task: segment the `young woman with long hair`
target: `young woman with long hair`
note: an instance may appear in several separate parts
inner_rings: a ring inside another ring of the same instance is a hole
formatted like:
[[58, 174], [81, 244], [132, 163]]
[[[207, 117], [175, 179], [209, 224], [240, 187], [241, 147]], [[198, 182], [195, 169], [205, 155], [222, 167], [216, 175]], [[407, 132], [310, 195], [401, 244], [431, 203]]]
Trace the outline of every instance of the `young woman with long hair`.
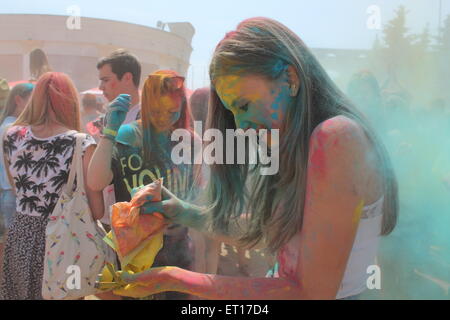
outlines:
[[[173, 147], [178, 143], [171, 141], [171, 135], [175, 129], [184, 129], [194, 137], [191, 127], [191, 118], [184, 86], [184, 78], [174, 71], [168, 70], [159, 70], [149, 75], [143, 85], [141, 104], [141, 119], [131, 123], [122, 125], [128, 111], [130, 100], [129, 95], [120, 95], [109, 106], [106, 116], [106, 124], [103, 130], [103, 137], [89, 167], [89, 175], [88, 182], [94, 190], [101, 190], [106, 186], [113, 182], [117, 202], [130, 201], [133, 189], [146, 185], [160, 178], [164, 178], [164, 184], [170, 188], [180, 198], [186, 200], [192, 197], [195, 190], [194, 165], [175, 165], [171, 160], [171, 154]], [[173, 223], [165, 231], [163, 248], [156, 257], [154, 265], [158, 266], [173, 265], [188, 268], [192, 268], [192, 252], [188, 235], [188, 228]], [[159, 299], [180, 299], [186, 296], [178, 294], [164, 294], [154, 298]]]
[[229, 277], [196, 273], [173, 267], [157, 268], [135, 275], [122, 273], [122, 280], [141, 284], [143, 294], [165, 291], [187, 292], [208, 299], [320, 299], [353, 298], [366, 289], [367, 266], [374, 264], [380, 236], [389, 234], [394, 228], [397, 220], [398, 202], [396, 180], [386, 152], [367, 122], [352, 106], [351, 102], [333, 83], [313, 55], [297, 35], [279, 22], [265, 18], [254, 18], [243, 21], [235, 31], [228, 33], [216, 48], [210, 67], [211, 93], [208, 122], [210, 128], [216, 128], [224, 134], [227, 129], [279, 129], [279, 143], [269, 134], [261, 142], [279, 148], [279, 172], [273, 175], [261, 175], [248, 164], [215, 164], [211, 166], [211, 176], [208, 191], [211, 205], [205, 209], [182, 201], [166, 190], [164, 202], [145, 204], [143, 213], [161, 212], [173, 221], [198, 229], [228, 243], [249, 247], [267, 247], [277, 255], [277, 264], [268, 277], [262, 278]]
[[[63, 73], [50, 72], [42, 75], [38, 80], [30, 100], [25, 109], [11, 127], [7, 130], [3, 140], [3, 148], [7, 174], [16, 196], [16, 214], [8, 231], [5, 249], [3, 274], [0, 284], [0, 299], [43, 299], [41, 295], [45, 248], [45, 231], [49, 215], [51, 214], [64, 186], [67, 182], [74, 151], [76, 139], [75, 135], [80, 129], [80, 115], [78, 94], [70, 78]], [[94, 219], [100, 219], [103, 214], [103, 198], [101, 192], [95, 192], [86, 187], [87, 195]], [[82, 143], [84, 173], [86, 177], [88, 164], [95, 148], [95, 141], [87, 134]]]

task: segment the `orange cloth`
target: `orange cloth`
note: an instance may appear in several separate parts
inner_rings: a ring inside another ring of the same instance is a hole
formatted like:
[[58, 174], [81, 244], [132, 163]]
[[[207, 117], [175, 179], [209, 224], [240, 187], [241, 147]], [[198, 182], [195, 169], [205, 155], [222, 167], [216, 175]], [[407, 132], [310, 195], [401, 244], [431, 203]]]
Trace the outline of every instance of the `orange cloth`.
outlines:
[[112, 206], [112, 230], [104, 239], [118, 254], [121, 265], [121, 271], [117, 271], [113, 265], [107, 263], [96, 286], [101, 290], [108, 291], [112, 290], [116, 295], [130, 296], [134, 296], [139, 288], [139, 284], [127, 284], [122, 281], [120, 277], [121, 273], [125, 272], [133, 274], [142, 272], [151, 267], [157, 254], [163, 245], [163, 230], [167, 224], [161, 214], [157, 213], [150, 215], [140, 215], [140, 207], [152, 196], [151, 201], [161, 201], [161, 192], [162, 178], [144, 187], [135, 194], [131, 202], [125, 202], [117, 203]]
[[123, 202], [117, 203], [112, 206], [112, 215], [111, 217], [112, 227], [117, 245], [117, 251], [120, 258], [127, 256], [145, 240], [162, 231], [167, 224], [161, 214], [143, 215], [140, 214], [140, 206], [143, 205], [149, 196], [153, 197], [151, 201], [161, 201], [161, 180], [158, 180], [153, 183], [145, 187], [138, 191], [130, 202]]

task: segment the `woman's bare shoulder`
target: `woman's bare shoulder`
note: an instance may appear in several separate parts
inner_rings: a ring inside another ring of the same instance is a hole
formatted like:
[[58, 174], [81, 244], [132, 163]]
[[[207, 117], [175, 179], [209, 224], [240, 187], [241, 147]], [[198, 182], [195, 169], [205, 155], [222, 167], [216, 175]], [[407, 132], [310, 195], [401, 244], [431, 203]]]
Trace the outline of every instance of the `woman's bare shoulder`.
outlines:
[[339, 116], [329, 119], [323, 122], [316, 127], [311, 137], [310, 145], [309, 164], [314, 173], [311, 177], [319, 179], [324, 179], [324, 172], [328, 173], [326, 176], [335, 180], [339, 178], [348, 182], [353, 181], [360, 193], [360, 195], [370, 203], [379, 199], [381, 192], [381, 177], [377, 168], [379, 167], [378, 163], [372, 155], [375, 150], [364, 130], [361, 125], [354, 120], [344, 116]]
[[323, 148], [330, 148], [337, 147], [346, 150], [354, 148], [357, 149], [366, 149], [369, 143], [362, 127], [356, 121], [345, 116], [339, 115], [324, 121], [317, 126], [313, 131], [310, 142], [312, 146], [319, 146]]

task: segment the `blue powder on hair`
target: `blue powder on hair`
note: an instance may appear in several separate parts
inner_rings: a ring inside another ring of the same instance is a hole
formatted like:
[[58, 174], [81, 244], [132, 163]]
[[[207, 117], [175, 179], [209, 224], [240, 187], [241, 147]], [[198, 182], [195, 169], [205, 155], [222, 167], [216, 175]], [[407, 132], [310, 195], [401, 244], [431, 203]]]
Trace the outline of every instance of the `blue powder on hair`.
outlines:
[[273, 67], [272, 70], [274, 76], [278, 76], [287, 67], [283, 60], [278, 60]]
[[26, 86], [29, 91], [30, 89], [30, 91], [34, 89], [34, 84], [32, 83], [25, 83], [25, 87]]
[[263, 34], [263, 33], [260, 28], [256, 27], [250, 27], [249, 29], [253, 32], [257, 33], [258, 34]]

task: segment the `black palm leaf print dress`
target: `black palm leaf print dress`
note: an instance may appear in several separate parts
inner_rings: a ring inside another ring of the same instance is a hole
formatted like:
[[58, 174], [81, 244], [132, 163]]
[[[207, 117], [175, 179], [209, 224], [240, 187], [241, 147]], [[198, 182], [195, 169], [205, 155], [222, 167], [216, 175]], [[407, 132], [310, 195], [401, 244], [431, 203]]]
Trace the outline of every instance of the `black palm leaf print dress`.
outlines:
[[[6, 164], [13, 179], [13, 187], [17, 195], [16, 206], [17, 213], [8, 231], [4, 254], [3, 273], [0, 282], [0, 299], [14, 300], [18, 299], [23, 300], [27, 299], [38, 300], [42, 299], [41, 293], [43, 273], [43, 265], [45, 250], [45, 230], [49, 216], [52, 212], [55, 205], [68, 178], [75, 145], [75, 137], [76, 131], [71, 131], [43, 139], [35, 137], [29, 126], [12, 126], [4, 137], [4, 152], [7, 163]], [[92, 136], [86, 135], [82, 147], [83, 152], [91, 145], [96, 144]]]

